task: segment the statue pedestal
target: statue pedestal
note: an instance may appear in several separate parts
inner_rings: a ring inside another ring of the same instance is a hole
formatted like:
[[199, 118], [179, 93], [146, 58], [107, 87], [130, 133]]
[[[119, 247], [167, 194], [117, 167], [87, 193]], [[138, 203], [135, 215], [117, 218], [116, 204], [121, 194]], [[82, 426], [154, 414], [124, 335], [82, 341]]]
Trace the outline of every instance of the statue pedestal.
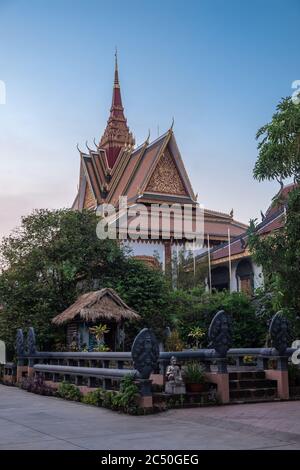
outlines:
[[165, 393], [170, 394], [178, 395], [185, 394], [186, 392], [186, 388], [184, 384], [177, 384], [174, 382], [170, 381], [165, 383]]

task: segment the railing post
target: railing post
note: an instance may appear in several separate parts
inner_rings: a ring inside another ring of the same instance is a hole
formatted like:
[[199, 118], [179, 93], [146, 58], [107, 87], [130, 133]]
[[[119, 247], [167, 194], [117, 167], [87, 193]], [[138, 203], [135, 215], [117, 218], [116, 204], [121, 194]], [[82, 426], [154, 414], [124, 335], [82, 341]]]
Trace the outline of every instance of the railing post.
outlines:
[[257, 369], [262, 370], [267, 370], [268, 368], [269, 359], [265, 357], [258, 356], [257, 359]]
[[134, 365], [134, 368], [138, 371], [137, 379], [140, 389], [141, 396], [140, 401], [140, 406], [144, 408], [149, 408], [153, 406], [152, 387], [152, 381], [149, 379], [152, 372], [157, 370], [158, 366], [159, 352], [159, 346], [156, 338], [154, 334], [150, 329], [144, 328], [136, 337], [133, 343], [131, 352]]
[[24, 337], [22, 328], [17, 330], [16, 343], [17, 362], [17, 366], [16, 379], [17, 383], [21, 382], [25, 368], [25, 356]]
[[34, 375], [34, 368], [33, 370], [34, 362], [34, 356], [36, 353], [36, 341], [35, 332], [33, 327], [30, 327], [28, 331], [27, 338], [27, 346], [28, 362], [28, 366], [27, 373], [28, 377], [33, 377]]
[[34, 376], [34, 367], [33, 369], [34, 364], [34, 360], [33, 358], [29, 358], [28, 361], [28, 377], [30, 377], [30, 378]]
[[244, 363], [243, 356], [238, 356], [236, 360], [236, 366], [239, 367], [244, 366]]
[[232, 344], [232, 325], [231, 319], [222, 309], [213, 318], [209, 328], [208, 335], [210, 342], [209, 347], [215, 349], [215, 355], [217, 363], [217, 373], [207, 372], [206, 374], [206, 378], [217, 385], [217, 397], [221, 403], [228, 403], [230, 399], [229, 392], [229, 376], [227, 366], [227, 353]]
[[272, 346], [278, 351], [277, 366], [277, 370], [267, 370], [265, 371], [267, 379], [276, 380], [277, 382], [277, 390], [279, 398], [284, 399], [289, 399], [289, 389], [288, 366], [288, 358], [286, 351], [288, 347], [288, 343], [290, 336], [290, 329], [288, 320], [283, 316], [282, 312], [277, 312], [272, 319], [269, 330], [269, 335], [272, 342]]
[[218, 374], [226, 374], [228, 373], [227, 364], [227, 358], [221, 358], [217, 359], [217, 364]]

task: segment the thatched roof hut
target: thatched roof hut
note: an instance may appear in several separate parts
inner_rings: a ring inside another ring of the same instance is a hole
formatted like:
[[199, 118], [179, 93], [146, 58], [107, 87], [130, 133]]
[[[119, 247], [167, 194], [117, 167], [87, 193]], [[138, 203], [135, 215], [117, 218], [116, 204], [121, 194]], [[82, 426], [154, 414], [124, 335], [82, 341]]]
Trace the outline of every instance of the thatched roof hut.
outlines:
[[89, 292], [80, 296], [74, 303], [63, 312], [53, 318], [52, 322], [56, 325], [61, 325], [75, 321], [84, 321], [90, 323], [94, 323], [97, 321], [112, 322], [116, 322], [118, 323], [124, 320], [139, 320], [140, 316], [123, 301], [113, 289], [108, 288], [104, 288], [100, 290]]

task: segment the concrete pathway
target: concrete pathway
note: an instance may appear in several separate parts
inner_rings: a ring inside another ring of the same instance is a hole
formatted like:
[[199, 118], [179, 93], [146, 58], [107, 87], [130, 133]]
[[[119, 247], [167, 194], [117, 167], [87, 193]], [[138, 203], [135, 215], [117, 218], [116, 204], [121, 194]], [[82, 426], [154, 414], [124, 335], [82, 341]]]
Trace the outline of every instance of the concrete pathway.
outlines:
[[174, 410], [159, 414], [139, 417], [123, 415], [108, 410], [62, 400], [55, 398], [38, 396], [13, 387], [0, 386], [0, 449], [93, 449], [97, 450], [136, 449], [156, 450], [191, 449], [300, 449], [300, 401], [253, 404]]

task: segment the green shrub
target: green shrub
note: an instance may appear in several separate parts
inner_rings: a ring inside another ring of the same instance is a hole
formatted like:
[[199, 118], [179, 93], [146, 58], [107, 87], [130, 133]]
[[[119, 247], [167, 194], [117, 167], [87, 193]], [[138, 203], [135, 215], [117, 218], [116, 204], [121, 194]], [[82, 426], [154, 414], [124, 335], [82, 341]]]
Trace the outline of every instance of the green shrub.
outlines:
[[81, 401], [86, 404], [100, 407], [102, 406], [104, 397], [104, 392], [102, 389], [98, 388], [98, 389], [92, 391], [83, 396], [82, 395]]
[[112, 401], [111, 404], [113, 409], [121, 410], [125, 412], [131, 412], [131, 410], [137, 408], [138, 406], [137, 400], [139, 395], [139, 389], [134, 380], [134, 377], [130, 376], [126, 376], [121, 379], [120, 385], [120, 391], [115, 393], [112, 397]]
[[255, 347], [264, 346], [268, 325], [269, 316], [266, 318], [256, 313], [256, 307], [252, 300], [242, 293], [230, 293], [226, 291], [209, 293], [205, 292], [201, 289], [196, 288], [189, 291], [185, 291], [179, 290], [172, 292], [169, 308], [172, 310], [173, 322], [182, 340], [186, 343], [191, 343], [191, 337], [189, 337], [191, 330], [196, 327], [203, 329], [205, 334], [201, 340], [201, 346], [205, 348], [209, 345], [208, 334], [209, 326], [213, 317], [218, 311], [223, 309], [227, 313], [231, 315], [233, 322], [233, 347]]
[[184, 348], [184, 344], [180, 337], [179, 333], [177, 330], [173, 330], [168, 337], [166, 341], [165, 348], [166, 351], [182, 351]]
[[66, 382], [62, 382], [59, 386], [57, 391], [57, 395], [62, 398], [69, 400], [76, 401], [80, 401], [82, 397], [82, 395], [79, 389], [74, 385]]
[[108, 408], [112, 408], [112, 403], [114, 392], [112, 391], [104, 391], [103, 394], [103, 403], [102, 401], [103, 407]]
[[184, 372], [185, 382], [187, 383], [200, 384], [204, 383], [205, 379], [204, 374], [204, 369], [198, 362], [194, 361], [192, 362], [188, 362], [184, 368]]

